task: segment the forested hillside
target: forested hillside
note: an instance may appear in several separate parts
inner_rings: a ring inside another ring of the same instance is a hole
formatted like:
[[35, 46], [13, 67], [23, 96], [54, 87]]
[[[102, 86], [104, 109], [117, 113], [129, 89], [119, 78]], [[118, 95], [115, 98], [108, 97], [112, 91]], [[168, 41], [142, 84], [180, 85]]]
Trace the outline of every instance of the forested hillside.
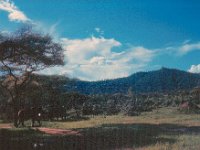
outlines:
[[82, 81], [78, 80], [70, 83], [70, 84], [65, 85], [65, 89], [70, 91], [74, 91], [86, 94], [104, 94], [123, 93], [127, 93], [129, 89], [134, 90], [132, 91], [141, 93], [152, 92], [170, 92], [176, 90], [189, 90], [200, 85], [200, 74], [196, 74], [187, 72], [186, 71], [182, 71], [175, 69], [162, 68], [162, 69], [156, 71], [144, 72], [139, 72], [132, 75], [128, 77], [110, 80], [91, 82]]

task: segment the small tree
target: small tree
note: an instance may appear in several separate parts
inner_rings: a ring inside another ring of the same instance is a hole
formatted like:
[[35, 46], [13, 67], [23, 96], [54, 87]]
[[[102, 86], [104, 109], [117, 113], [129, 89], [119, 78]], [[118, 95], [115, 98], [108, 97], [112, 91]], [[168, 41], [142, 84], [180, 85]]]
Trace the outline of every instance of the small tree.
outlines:
[[0, 71], [2, 76], [4, 76], [1, 86], [3, 88], [7, 91], [7, 95], [9, 95], [13, 108], [14, 115], [13, 120], [14, 118], [14, 125], [17, 126], [17, 113], [20, 107], [20, 99], [22, 94], [24, 90], [31, 82], [31, 74], [34, 72], [39, 71], [43, 69], [57, 65], [63, 65], [63, 50], [60, 44], [54, 42], [49, 35], [43, 35], [39, 33], [34, 32], [30, 27], [25, 27], [17, 32], [10, 35], [0, 35]]

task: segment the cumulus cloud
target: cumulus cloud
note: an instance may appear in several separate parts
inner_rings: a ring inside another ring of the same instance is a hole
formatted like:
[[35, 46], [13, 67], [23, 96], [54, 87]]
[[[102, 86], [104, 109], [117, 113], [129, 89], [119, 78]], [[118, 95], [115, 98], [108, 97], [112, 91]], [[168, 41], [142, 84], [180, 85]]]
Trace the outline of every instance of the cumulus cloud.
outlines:
[[62, 43], [64, 47], [65, 51], [65, 58], [66, 64], [62, 67], [50, 68], [43, 72], [50, 74], [56, 73], [54, 74], [66, 74], [72, 77], [76, 77], [83, 80], [98, 80], [109, 79], [127, 76], [134, 72], [139, 71], [145, 68], [147, 64], [151, 61], [155, 54], [156, 53], [152, 50], [147, 49], [141, 46], [136, 47], [132, 47], [119, 52], [113, 51], [113, 48], [123, 45], [118, 41], [114, 39], [108, 39], [101, 37], [90, 37], [92, 38], [78, 39], [72, 39], [62, 38]]
[[111, 54], [111, 49], [114, 47], [120, 46], [121, 44], [121, 43], [113, 39], [109, 39], [92, 37], [90, 38], [82, 39], [78, 39], [70, 40], [72, 39], [63, 38], [61, 39], [65, 49], [66, 49], [65, 54], [68, 59], [68, 63], [77, 63], [77, 60], [81, 62], [83, 64], [87, 63], [88, 61], [89, 60], [96, 56], [109, 56], [107, 55]]
[[8, 12], [8, 17], [10, 21], [13, 21], [26, 22], [30, 21], [29, 17], [28, 19], [27, 17], [24, 13], [17, 8], [14, 3], [8, 0], [1, 0], [0, 3], [0, 10], [2, 10]]
[[200, 73], [200, 64], [196, 65], [192, 65], [188, 71], [192, 73]]

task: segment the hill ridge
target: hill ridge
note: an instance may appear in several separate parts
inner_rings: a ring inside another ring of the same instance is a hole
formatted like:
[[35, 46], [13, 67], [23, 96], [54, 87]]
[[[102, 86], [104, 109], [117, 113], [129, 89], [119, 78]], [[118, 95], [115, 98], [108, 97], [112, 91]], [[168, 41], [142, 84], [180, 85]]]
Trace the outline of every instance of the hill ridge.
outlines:
[[84, 81], [78, 80], [73, 82], [73, 84], [66, 86], [69, 87], [65, 90], [79, 92], [85, 94], [104, 94], [123, 93], [127, 93], [130, 88], [135, 92], [168, 92], [176, 90], [184, 90], [191, 89], [197, 86], [200, 86], [200, 74], [187, 72], [188, 71], [178, 70], [178, 69], [162, 67], [161, 69], [152, 71], [144, 72], [138, 72], [131, 75], [127, 77], [122, 78], [112, 79], [100, 81]]

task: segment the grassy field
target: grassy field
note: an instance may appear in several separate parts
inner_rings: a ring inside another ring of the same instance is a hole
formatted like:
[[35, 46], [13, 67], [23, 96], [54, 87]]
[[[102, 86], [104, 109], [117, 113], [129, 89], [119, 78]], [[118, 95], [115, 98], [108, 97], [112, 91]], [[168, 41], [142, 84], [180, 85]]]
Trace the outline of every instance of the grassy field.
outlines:
[[[69, 150], [73, 149], [78, 150], [114, 150], [129, 150], [133, 149], [140, 150], [169, 150], [173, 149], [178, 150], [198, 150], [200, 147], [200, 115], [196, 114], [182, 114], [178, 112], [176, 108], [161, 108], [150, 112], [143, 113], [139, 116], [134, 116], [132, 117], [120, 115], [114, 116], [108, 116], [105, 118], [102, 116], [97, 116], [93, 118], [84, 118], [81, 120], [68, 120], [64, 122], [60, 121], [54, 122], [43, 122], [43, 126], [52, 128], [67, 129], [78, 131], [81, 135], [68, 135], [62, 136], [52, 135], [48, 135], [42, 132], [30, 128], [10, 129], [0, 129], [0, 150], [17, 149], [27, 149]], [[25, 123], [29, 125], [30, 121]]]

